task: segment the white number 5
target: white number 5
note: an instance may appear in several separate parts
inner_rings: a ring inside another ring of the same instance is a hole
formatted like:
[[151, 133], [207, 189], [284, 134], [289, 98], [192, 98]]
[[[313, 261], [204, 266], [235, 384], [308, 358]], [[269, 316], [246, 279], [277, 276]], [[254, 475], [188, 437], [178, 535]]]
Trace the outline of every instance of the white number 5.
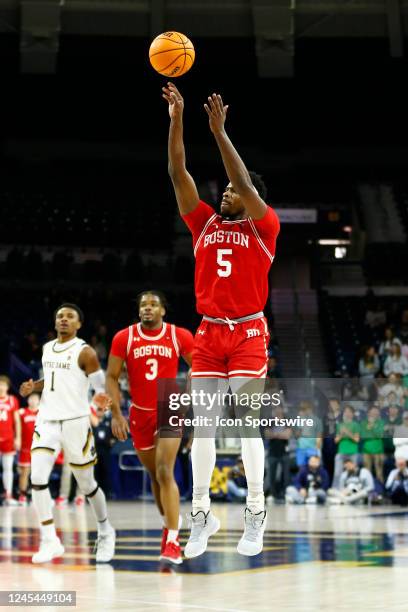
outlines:
[[232, 267], [232, 262], [223, 259], [223, 256], [228, 255], [232, 255], [232, 249], [217, 249], [217, 263], [220, 267], [217, 270], [217, 274], [221, 277], [227, 277], [231, 275]]
[[158, 363], [157, 359], [152, 358], [147, 360], [146, 361], [146, 365], [150, 367], [150, 371], [145, 374], [146, 379], [149, 380], [153, 380], [157, 377], [158, 371]]

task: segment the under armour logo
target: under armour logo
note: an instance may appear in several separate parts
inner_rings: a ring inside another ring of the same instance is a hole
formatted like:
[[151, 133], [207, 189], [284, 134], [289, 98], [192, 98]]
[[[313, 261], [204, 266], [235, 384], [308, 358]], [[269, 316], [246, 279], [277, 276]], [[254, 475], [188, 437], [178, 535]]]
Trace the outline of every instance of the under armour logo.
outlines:
[[248, 329], [247, 331], [246, 329], [247, 337], [248, 338], [254, 337], [256, 336], [260, 336], [260, 331], [257, 329]]
[[198, 334], [203, 335], [205, 334], [205, 331], [203, 330], [198, 330]]

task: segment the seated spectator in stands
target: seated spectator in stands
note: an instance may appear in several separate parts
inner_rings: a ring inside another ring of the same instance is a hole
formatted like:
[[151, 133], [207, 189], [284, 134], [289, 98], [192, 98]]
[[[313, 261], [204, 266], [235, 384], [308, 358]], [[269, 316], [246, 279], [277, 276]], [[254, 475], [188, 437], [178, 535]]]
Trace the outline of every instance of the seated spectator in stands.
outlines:
[[391, 348], [393, 340], [398, 340], [395, 335], [394, 329], [390, 325], [384, 329], [384, 339], [380, 344], [378, 352], [380, 361], [382, 367], [386, 359], [391, 353]]
[[227, 488], [227, 498], [231, 501], [236, 500], [241, 502], [246, 499], [247, 493], [247, 483], [242, 457], [240, 456], [237, 460], [236, 465], [232, 467], [228, 475]]
[[294, 504], [315, 504], [317, 503], [324, 504], [326, 500], [326, 496], [329, 485], [329, 477], [327, 471], [321, 466], [320, 457], [316, 455], [309, 457], [308, 464], [301, 467], [295, 478], [294, 485], [288, 486], [286, 490], [286, 502]]
[[332, 486], [339, 489], [340, 478], [344, 468], [344, 461], [346, 457], [351, 458], [357, 465], [358, 459], [358, 449], [360, 438], [360, 425], [355, 419], [355, 413], [354, 408], [350, 405], [346, 405], [343, 412], [342, 421], [337, 424], [335, 441], [338, 446], [335, 458], [335, 466]]
[[359, 367], [358, 365], [359, 372], [360, 382], [363, 387], [369, 388], [372, 384], [376, 375], [377, 375], [380, 370], [380, 364], [379, 359], [374, 346], [365, 346], [362, 351], [362, 356], [359, 361]]
[[280, 367], [276, 356], [269, 356], [267, 366], [267, 376], [270, 378], [282, 378], [282, 372]]
[[365, 320], [365, 324], [372, 329], [375, 329], [382, 326], [386, 324], [386, 313], [383, 304], [379, 303], [375, 308], [369, 308], [366, 313]]
[[402, 406], [403, 404], [404, 393], [404, 389], [402, 385], [402, 379], [400, 375], [394, 374], [390, 374], [387, 381], [384, 385], [378, 387], [378, 397], [380, 406], [386, 408], [389, 404], [389, 399], [387, 399], [391, 393], [395, 393], [395, 403]]
[[402, 376], [408, 375], [408, 359], [402, 355], [401, 349], [401, 345], [400, 341], [394, 340], [391, 347], [391, 353], [385, 361], [383, 369], [385, 375], [388, 376], [391, 374], [398, 374]]
[[391, 499], [393, 504], [404, 506], [408, 506], [408, 474], [407, 461], [401, 458], [396, 461], [396, 468], [391, 471], [387, 479], [385, 487]]
[[408, 461], [408, 412], [403, 412], [402, 423], [403, 424], [395, 426], [394, 433], [393, 443], [395, 447], [395, 452], [394, 454], [396, 462], [399, 459], [404, 459]]
[[314, 408], [312, 403], [308, 401], [304, 401], [300, 403], [298, 413], [301, 418], [314, 420], [312, 426], [306, 425], [296, 428], [295, 432], [296, 442], [296, 463], [298, 467], [304, 466], [307, 462], [309, 457], [316, 455], [320, 457], [322, 444], [322, 425], [320, 420], [314, 413]]
[[364, 466], [371, 471], [375, 470], [376, 478], [383, 483], [384, 444], [383, 438], [385, 422], [381, 419], [380, 411], [376, 406], [372, 406], [368, 412], [366, 420], [362, 420], [360, 432], [362, 443], [362, 449]]
[[[278, 425], [264, 430], [264, 435], [269, 461], [269, 486], [270, 494], [276, 502], [284, 499], [285, 492], [290, 480], [290, 461], [288, 445], [292, 433], [291, 428], [285, 425], [281, 426]], [[285, 418], [284, 406], [280, 405], [275, 407], [272, 412], [273, 417], [280, 419]], [[278, 469], [279, 471], [279, 481], [278, 478]]]
[[374, 491], [374, 480], [370, 471], [364, 467], [360, 467], [351, 457], [346, 457], [344, 461], [344, 470], [341, 475], [338, 489], [332, 488], [328, 490], [328, 503], [333, 504], [355, 504], [362, 503], [367, 500], [370, 493]]

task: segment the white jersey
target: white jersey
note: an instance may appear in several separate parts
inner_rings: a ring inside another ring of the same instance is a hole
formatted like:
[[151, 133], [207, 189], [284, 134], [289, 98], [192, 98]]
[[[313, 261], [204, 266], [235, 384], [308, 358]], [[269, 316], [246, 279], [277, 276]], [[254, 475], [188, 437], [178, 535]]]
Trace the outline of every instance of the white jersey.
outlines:
[[39, 415], [42, 420], [64, 420], [76, 418], [90, 414], [90, 407], [88, 396], [90, 387], [88, 377], [78, 364], [78, 359], [81, 352], [87, 344], [83, 339], [75, 338], [62, 344], [55, 340], [46, 343], [43, 348], [42, 364], [44, 376], [44, 385], [39, 408]]

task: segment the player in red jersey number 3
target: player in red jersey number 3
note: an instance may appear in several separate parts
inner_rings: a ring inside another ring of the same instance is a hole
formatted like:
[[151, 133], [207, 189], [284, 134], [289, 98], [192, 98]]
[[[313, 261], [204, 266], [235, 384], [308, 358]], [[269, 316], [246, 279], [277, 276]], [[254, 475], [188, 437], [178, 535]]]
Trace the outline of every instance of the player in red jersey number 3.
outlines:
[[107, 375], [107, 389], [112, 398], [112, 432], [120, 440], [126, 440], [129, 427], [120, 410], [119, 379], [124, 362], [127, 368], [132, 404], [129, 415], [131, 436], [139, 459], [149, 473], [156, 503], [164, 523], [160, 558], [177, 564], [181, 563], [181, 551], [178, 539], [178, 532], [180, 527], [179, 514], [179, 492], [174, 476], [174, 466], [181, 439], [181, 432], [160, 430], [158, 419], [158, 399], [160, 382], [176, 378], [180, 355], [190, 367], [193, 344], [193, 337], [190, 331], [162, 321], [165, 314], [165, 299], [161, 292], [149, 289], [138, 297], [140, 322], [118, 332], [113, 339], [109, 359]]
[[[224, 126], [228, 109], [224, 104], [220, 95], [212, 94], [204, 106], [230, 182], [224, 191], [219, 215], [212, 207], [201, 201], [194, 181], [186, 168], [183, 138], [183, 98], [173, 83], [162, 89], [169, 106], [170, 122], [168, 150], [169, 156], [169, 170], [181, 215], [192, 234], [195, 259], [195, 287], [197, 312], [204, 316], [194, 340], [192, 372], [192, 389], [212, 394], [230, 388], [237, 397], [243, 398], [243, 389], [263, 387], [261, 380], [266, 374], [268, 331], [266, 320], [262, 312], [268, 297], [268, 272], [274, 259], [276, 240], [279, 230], [279, 220], [274, 210], [265, 203], [266, 189], [260, 176], [249, 172], [225, 131]], [[192, 531], [184, 552], [187, 557], [196, 557], [206, 550], [208, 538], [219, 529], [220, 522], [210, 511], [209, 485], [216, 458], [214, 432], [195, 428], [192, 450], [193, 492]], [[260, 432], [255, 437], [241, 430], [242, 454], [248, 486], [247, 506], [244, 514], [245, 531], [236, 548], [240, 554], [251, 556], [261, 552], [266, 519], [263, 488], [264, 468], [264, 448]], [[209, 412], [209, 406], [194, 406], [194, 414]]]

